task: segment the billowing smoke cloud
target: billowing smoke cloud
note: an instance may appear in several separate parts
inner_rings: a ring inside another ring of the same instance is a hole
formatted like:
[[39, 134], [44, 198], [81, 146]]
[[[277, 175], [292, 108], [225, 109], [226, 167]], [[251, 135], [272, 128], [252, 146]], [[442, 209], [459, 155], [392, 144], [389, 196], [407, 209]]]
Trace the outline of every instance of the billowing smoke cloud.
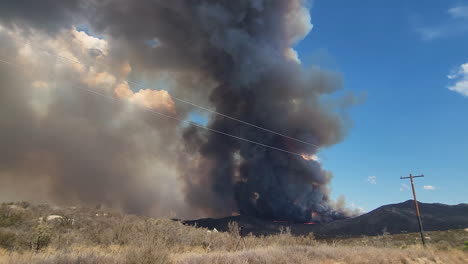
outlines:
[[[0, 20], [4, 26], [0, 54], [16, 61], [37, 65], [29, 73], [15, 78], [8, 69], [1, 68], [2, 113], [0, 123], [3, 143], [10, 151], [0, 156], [1, 181], [20, 185], [45, 186], [44, 197], [85, 202], [101, 202], [137, 212], [152, 213], [166, 212], [170, 209], [195, 216], [203, 215], [220, 216], [238, 213], [267, 218], [300, 221], [327, 221], [344, 217], [344, 207], [330, 201], [328, 185], [333, 175], [323, 169], [315, 156], [319, 147], [325, 147], [341, 141], [345, 130], [341, 110], [323, 106], [321, 96], [333, 93], [342, 86], [339, 75], [316, 68], [304, 69], [293, 46], [308, 34], [312, 27], [306, 2], [299, 0], [247, 0], [103, 1], [50, 1], [24, 1], [0, 5]], [[175, 103], [171, 95], [212, 107], [219, 112], [309, 142], [315, 146], [304, 144], [214, 115], [210, 115], [210, 128], [304, 155], [292, 155], [164, 119], [139, 111], [138, 105], [183, 118], [192, 110], [190, 106]], [[44, 64], [53, 65], [50, 58], [45, 62], [28, 53], [28, 46], [4, 36], [9, 34], [28, 40], [39, 38], [52, 49], [63, 50], [65, 56], [85, 63], [65, 66], [60, 60], [49, 82], [37, 78], [46, 75]], [[127, 100], [129, 104], [105, 104], [94, 96], [73, 89], [77, 84]], [[162, 88], [154, 91], [131, 86], [128, 76], [143, 79]], [[72, 27], [79, 24], [105, 39], [93, 37]], [[25, 9], [38, 7], [34, 16], [29, 16]], [[346, 107], [348, 98], [337, 104], [338, 108]]]
[[[87, 35], [74, 29], [60, 31], [53, 39], [39, 32], [30, 31], [27, 38], [22, 37], [21, 31], [0, 28], [0, 59], [20, 65], [14, 67], [1, 63], [0, 68], [0, 103], [1, 107], [0, 124], [2, 151], [0, 155], [0, 199], [4, 201], [22, 199], [37, 201], [50, 201], [63, 204], [103, 204], [136, 213], [157, 214], [168, 214], [172, 211], [184, 216], [191, 216], [183, 205], [183, 197], [177, 175], [172, 168], [176, 165], [174, 157], [179, 128], [175, 121], [160, 118], [141, 110], [140, 106], [172, 115], [185, 115], [176, 111], [174, 102], [166, 91], [141, 90], [131, 91], [126, 80], [131, 71], [129, 64], [124, 62], [108, 66], [104, 58], [89, 52], [88, 46], [100, 46], [102, 55], [107, 53], [107, 42]], [[88, 92], [83, 89], [121, 98], [124, 103], [116, 103]], [[87, 65], [59, 59], [46, 53], [42, 49], [59, 54], [76, 62], [91, 61], [95, 62]], [[39, 42], [41, 49], [35, 48]]]

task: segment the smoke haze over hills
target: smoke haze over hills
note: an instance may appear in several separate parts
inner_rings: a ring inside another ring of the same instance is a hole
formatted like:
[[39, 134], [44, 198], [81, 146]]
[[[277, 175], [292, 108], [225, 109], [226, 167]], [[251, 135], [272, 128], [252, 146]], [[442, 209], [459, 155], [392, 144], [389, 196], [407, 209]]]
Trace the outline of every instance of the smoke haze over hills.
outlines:
[[[341, 89], [342, 81], [338, 74], [313, 67], [307, 69], [302, 66], [293, 46], [313, 29], [307, 1], [297, 0], [281, 1], [242, 0], [154, 1], [67, 1], [49, 0], [0, 3], [0, 58], [21, 65], [21, 70], [0, 64], [0, 144], [5, 150], [0, 155], [0, 199], [50, 200], [63, 203], [99, 203], [136, 213], [156, 215], [175, 213], [181, 217], [223, 216], [235, 213], [265, 218], [298, 221], [329, 221], [346, 217], [347, 213], [343, 202], [331, 202], [328, 185], [332, 178], [332, 173], [324, 170], [317, 159], [307, 159], [238, 140], [141, 111], [140, 106], [185, 120], [194, 109], [189, 105], [177, 103], [172, 97], [185, 98], [197, 104], [211, 107], [221, 113], [314, 144], [309, 146], [214, 114], [209, 117], [208, 127], [220, 131], [310, 157], [317, 154], [318, 148], [332, 145], [343, 139], [346, 129], [342, 112], [353, 102], [352, 97], [340, 99], [338, 110], [322, 104], [321, 97]], [[84, 88], [121, 99], [124, 103], [111, 103], [75, 87]], [[154, 90], [138, 87], [128, 80], [142, 77]], [[49, 54], [55, 53], [79, 63], [58, 58]]]

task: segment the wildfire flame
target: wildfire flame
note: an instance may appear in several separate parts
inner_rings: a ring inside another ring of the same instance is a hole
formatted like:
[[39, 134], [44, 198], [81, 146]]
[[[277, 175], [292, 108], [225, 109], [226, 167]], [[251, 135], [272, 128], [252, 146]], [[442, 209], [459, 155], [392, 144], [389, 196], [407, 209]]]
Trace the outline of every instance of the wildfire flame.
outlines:
[[320, 214], [316, 212], [312, 212], [311, 215], [312, 219], [316, 219], [320, 217]]
[[315, 161], [319, 161], [319, 159], [317, 155], [315, 154], [303, 154], [301, 155], [304, 160], [311, 161], [311, 160]]

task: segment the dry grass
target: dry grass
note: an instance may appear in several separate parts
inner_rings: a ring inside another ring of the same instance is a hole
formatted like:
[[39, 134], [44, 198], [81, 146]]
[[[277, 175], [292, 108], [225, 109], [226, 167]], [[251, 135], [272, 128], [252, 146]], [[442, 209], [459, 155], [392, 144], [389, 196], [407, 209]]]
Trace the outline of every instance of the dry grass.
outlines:
[[[406, 234], [388, 235], [384, 235], [372, 237], [361, 237], [349, 238], [340, 240], [340, 245], [360, 245], [364, 246], [371, 245], [377, 247], [385, 247], [402, 248], [402, 249], [410, 247], [416, 244], [421, 244], [420, 233], [408, 233]], [[457, 229], [459, 230], [435, 231], [425, 232], [426, 242], [430, 248], [440, 250], [463, 249], [464, 243], [468, 243], [468, 232], [462, 229]], [[331, 245], [334, 241], [329, 239], [327, 242]]]
[[[468, 263], [468, 253], [462, 249], [468, 233], [462, 230], [429, 234], [432, 238], [430, 249], [424, 250], [415, 244], [415, 234], [409, 234], [393, 236], [367, 237], [342, 240], [317, 241], [313, 236], [293, 236], [286, 229], [282, 234], [265, 237], [246, 236], [241, 240], [236, 223], [230, 224], [230, 232], [210, 232], [206, 229], [185, 226], [180, 223], [166, 219], [157, 219], [127, 215], [101, 209], [71, 208], [52, 208], [48, 206], [32, 206], [24, 202], [23, 204], [3, 204], [0, 208], [0, 264], [11, 263], [52, 264], [57, 263], [118, 263], [232, 263], [455, 263]], [[50, 215], [62, 215], [63, 219], [40, 223], [39, 219]]]
[[215, 264], [230, 263], [234, 264], [249, 263], [344, 263], [411, 263], [467, 263], [468, 259], [466, 255], [459, 251], [441, 252], [428, 251], [420, 249], [403, 250], [395, 249], [368, 247], [355, 247], [318, 245], [313, 247], [303, 246], [272, 246], [246, 250], [235, 252], [216, 252], [207, 254], [193, 253], [184, 253], [177, 256], [175, 263], [194, 264]]

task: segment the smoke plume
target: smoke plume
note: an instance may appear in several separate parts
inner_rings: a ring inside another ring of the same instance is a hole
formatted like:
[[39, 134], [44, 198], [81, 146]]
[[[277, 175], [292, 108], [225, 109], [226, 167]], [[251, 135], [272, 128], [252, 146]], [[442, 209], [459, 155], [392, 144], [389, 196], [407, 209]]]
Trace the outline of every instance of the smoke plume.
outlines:
[[[236, 213], [266, 218], [296, 221], [326, 221], [346, 217], [345, 208], [331, 201], [328, 186], [333, 175], [323, 169], [316, 156], [319, 147], [327, 147], [342, 140], [345, 130], [344, 117], [340, 114], [347, 106], [346, 99], [332, 107], [323, 103], [322, 97], [341, 89], [340, 75], [314, 67], [307, 69], [302, 66], [294, 47], [312, 28], [307, 1], [299, 0], [195, 0], [145, 0], [139, 1], [117, 0], [68, 0], [0, 2], [0, 57], [22, 65], [26, 70], [13, 74], [11, 67], [1, 66], [0, 106], [0, 143], [6, 150], [0, 154], [0, 187], [5, 199], [13, 196], [67, 202], [102, 203], [134, 212], [159, 215], [173, 211], [183, 217], [229, 215]], [[174, 101], [170, 95], [214, 108], [217, 112], [311, 143], [305, 144], [212, 114], [208, 122], [209, 128], [300, 154], [292, 155], [156, 116], [140, 110], [139, 105], [185, 120], [195, 109], [191, 106]], [[122, 99], [125, 103], [110, 103], [73, 87], [83, 87]], [[41, 43], [42, 48], [81, 63], [71, 63], [37, 50], [31, 43]], [[134, 86], [130, 79], [144, 80], [156, 90]], [[4, 190], [23, 190], [5, 195]]]

